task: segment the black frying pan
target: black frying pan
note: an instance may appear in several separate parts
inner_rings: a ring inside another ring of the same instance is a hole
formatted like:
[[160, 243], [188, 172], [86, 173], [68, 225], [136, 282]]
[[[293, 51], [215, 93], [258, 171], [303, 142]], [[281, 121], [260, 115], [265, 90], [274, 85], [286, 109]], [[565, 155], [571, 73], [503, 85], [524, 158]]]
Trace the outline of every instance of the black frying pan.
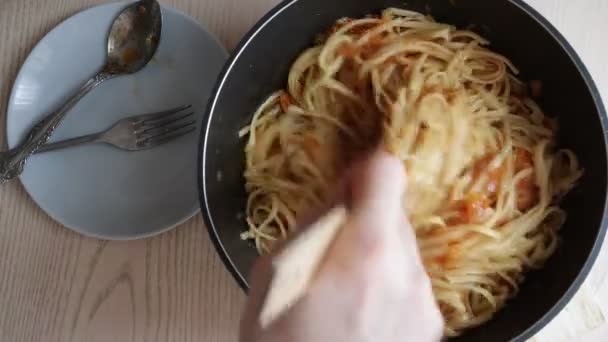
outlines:
[[247, 288], [246, 277], [257, 255], [254, 246], [240, 239], [239, 234], [245, 229], [244, 212], [246, 196], [242, 174], [244, 167], [244, 141], [238, 139], [237, 132], [249, 122], [254, 111], [270, 93], [285, 86], [289, 67], [299, 53], [312, 44], [316, 34], [327, 29], [338, 19], [345, 16], [358, 17], [379, 12], [384, 8], [393, 6], [429, 13], [439, 21], [473, 29], [492, 41], [491, 48], [509, 57], [521, 70], [523, 80], [539, 79], [543, 84], [543, 95], [539, 102], [547, 114], [558, 116], [560, 125], [560, 143], [574, 150], [586, 172], [579, 185], [568, 195], [563, 204], [569, 216], [562, 230], [563, 244], [542, 270], [529, 273], [518, 295], [489, 322], [455, 339], [466, 341], [522, 341], [530, 337], [552, 319], [565, 305], [582, 283], [598, 253], [606, 231], [607, 156], [606, 141], [606, 114], [597, 89], [584, 65], [560, 33], [538, 13], [520, 0], [406, 0], [290, 0], [280, 4], [258, 22], [233, 53], [219, 78], [208, 106], [206, 120], [201, 133], [199, 159], [199, 182], [201, 207], [210, 235], [227, 267], [242, 287]]

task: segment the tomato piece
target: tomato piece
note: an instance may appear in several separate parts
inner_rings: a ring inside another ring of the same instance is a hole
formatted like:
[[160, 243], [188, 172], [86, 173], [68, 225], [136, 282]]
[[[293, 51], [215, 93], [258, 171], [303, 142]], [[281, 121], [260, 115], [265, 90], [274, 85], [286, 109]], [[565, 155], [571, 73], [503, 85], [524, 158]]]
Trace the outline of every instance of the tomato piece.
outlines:
[[302, 142], [303, 146], [304, 149], [311, 158], [316, 162], [320, 162], [321, 160], [322, 152], [320, 143], [314, 138], [310, 136], [306, 136], [303, 140]]
[[532, 154], [528, 151], [524, 149], [516, 147], [515, 149], [514, 147], [514, 157], [515, 155], [514, 164], [515, 172], [518, 172], [524, 169], [533, 167], [533, 163]]
[[448, 224], [459, 224], [480, 223], [486, 220], [488, 209], [491, 209], [492, 202], [489, 197], [481, 193], [471, 193], [464, 199], [455, 202], [454, 206], [458, 212], [458, 216], [448, 220]]
[[358, 52], [358, 50], [356, 46], [350, 43], [343, 43], [338, 47], [337, 52], [338, 55], [349, 58], [352, 57], [356, 56]]
[[279, 97], [279, 104], [283, 112], [286, 113], [289, 107], [293, 102], [288, 94], [283, 92]]
[[487, 211], [490, 207], [490, 201], [488, 197], [483, 194], [479, 193], [471, 193], [465, 201], [465, 210], [467, 221], [471, 223], [479, 223], [485, 218]]
[[[462, 245], [458, 242], [454, 242], [449, 244], [447, 248], [447, 252], [441, 255], [434, 258], [432, 261], [444, 267], [449, 265], [453, 261], [457, 259], [462, 253]], [[467, 234], [466, 238], [471, 235]]]
[[383, 46], [383, 39], [381, 35], [375, 35], [371, 37], [366, 43], [359, 47], [353, 44], [349, 43], [344, 43], [339, 46], [337, 50], [337, 54], [347, 58], [351, 58], [359, 54], [364, 58], [368, 58], [372, 55], [379, 49]]
[[474, 181], [485, 175], [487, 176], [486, 193], [490, 195], [495, 194], [498, 190], [505, 168], [503, 164], [497, 167], [491, 168], [490, 164], [497, 154], [493, 153], [490, 153], [476, 162], [473, 168], [473, 177]]
[[[527, 210], [533, 207], [539, 201], [539, 190], [537, 184], [536, 186], [534, 171], [532, 173], [520, 180], [516, 183], [517, 197], [517, 208], [521, 211]], [[516, 173], [526, 169], [533, 168], [533, 159], [532, 155], [529, 151], [519, 148], [515, 148], [514, 151], [515, 154], [514, 167]]]
[[517, 194], [517, 208], [521, 211], [525, 211], [531, 208], [538, 203], [539, 199], [539, 189], [535, 182], [533, 175], [529, 175], [518, 182], [516, 186]]
[[435, 258], [433, 261], [438, 264], [442, 266], [447, 264], [449, 260], [448, 253], [444, 254]]
[[383, 37], [380, 35], [374, 35], [362, 46], [361, 50], [361, 54], [363, 58], [368, 58], [371, 56], [383, 46]]

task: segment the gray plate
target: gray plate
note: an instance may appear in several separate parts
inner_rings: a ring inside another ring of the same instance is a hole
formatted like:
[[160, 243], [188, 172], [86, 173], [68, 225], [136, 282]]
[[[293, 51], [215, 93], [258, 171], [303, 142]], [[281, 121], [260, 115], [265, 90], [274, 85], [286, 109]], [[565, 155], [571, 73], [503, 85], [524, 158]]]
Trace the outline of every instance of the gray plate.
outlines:
[[[190, 135], [154, 149], [137, 152], [127, 152], [103, 145], [89, 145], [32, 156], [20, 180], [32, 198], [49, 216], [69, 228], [82, 234], [105, 239], [131, 239], [145, 237], [165, 231], [193, 216], [198, 210], [196, 175], [197, 135]], [[105, 82], [84, 98], [68, 115], [51, 140], [57, 140], [98, 131], [106, 128], [119, 119], [144, 112], [155, 111], [191, 103], [200, 124], [207, 100], [217, 76], [228, 54], [217, 40], [194, 20], [175, 10], [163, 6], [163, 30], [159, 48], [151, 63], [138, 73]], [[8, 106], [7, 121], [7, 138], [10, 147], [16, 146], [31, 126], [60, 103], [62, 99], [104, 64], [106, 34], [116, 14], [124, 7], [126, 3], [112, 3], [88, 9], [69, 18], [46, 35], [33, 50], [23, 65], [14, 84]]]

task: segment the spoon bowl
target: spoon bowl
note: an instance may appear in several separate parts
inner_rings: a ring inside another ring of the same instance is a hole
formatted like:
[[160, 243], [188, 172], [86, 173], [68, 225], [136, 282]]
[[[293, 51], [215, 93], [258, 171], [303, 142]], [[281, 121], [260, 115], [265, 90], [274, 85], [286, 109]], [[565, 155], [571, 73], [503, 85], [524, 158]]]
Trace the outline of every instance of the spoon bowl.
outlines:
[[104, 71], [115, 74], [132, 73], [139, 71], [146, 65], [155, 53], [159, 44], [162, 23], [160, 5], [155, 1], [144, 0], [127, 7], [120, 13], [114, 21], [108, 36], [106, 65]]

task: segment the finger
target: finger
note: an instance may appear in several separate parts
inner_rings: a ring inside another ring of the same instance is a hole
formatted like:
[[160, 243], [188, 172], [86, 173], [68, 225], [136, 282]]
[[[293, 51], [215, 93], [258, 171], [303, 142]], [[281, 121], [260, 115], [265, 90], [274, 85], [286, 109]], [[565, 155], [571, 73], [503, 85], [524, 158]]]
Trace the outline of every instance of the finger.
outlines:
[[377, 214], [384, 213], [389, 210], [403, 212], [402, 207], [402, 197], [405, 191], [406, 183], [406, 174], [402, 162], [397, 158], [382, 150], [378, 150], [353, 168], [350, 181], [351, 203], [353, 211], [360, 211], [371, 212]]
[[350, 183], [350, 201], [352, 216], [351, 220], [354, 224], [354, 228], [360, 230], [364, 237], [371, 234], [371, 237], [393, 236], [403, 229], [405, 213], [403, 203], [403, 197], [406, 187], [406, 174], [402, 162], [398, 159], [382, 150], [378, 150], [353, 168]]
[[369, 275], [368, 269], [374, 272], [383, 272], [387, 269], [393, 270], [395, 275], [401, 277], [424, 273], [424, 270], [413, 229], [406, 216], [403, 200], [407, 184], [405, 168], [400, 160], [381, 150], [378, 150], [353, 166], [350, 175], [350, 216], [345, 228], [340, 232], [328, 254], [326, 271], [330, 270], [343, 272], [365, 278]]
[[339, 233], [326, 255], [326, 262], [321, 269], [320, 273], [330, 273], [335, 272], [366, 277], [366, 269], [378, 264], [378, 257], [388, 259], [381, 254], [397, 254], [399, 261], [393, 259], [392, 263], [403, 264], [403, 259], [407, 257], [400, 230], [409, 229], [405, 221], [401, 198], [405, 190], [405, 171], [399, 160], [382, 151], [378, 151], [357, 162], [350, 170], [349, 179], [349, 203], [350, 211], [348, 220], [344, 227]]

